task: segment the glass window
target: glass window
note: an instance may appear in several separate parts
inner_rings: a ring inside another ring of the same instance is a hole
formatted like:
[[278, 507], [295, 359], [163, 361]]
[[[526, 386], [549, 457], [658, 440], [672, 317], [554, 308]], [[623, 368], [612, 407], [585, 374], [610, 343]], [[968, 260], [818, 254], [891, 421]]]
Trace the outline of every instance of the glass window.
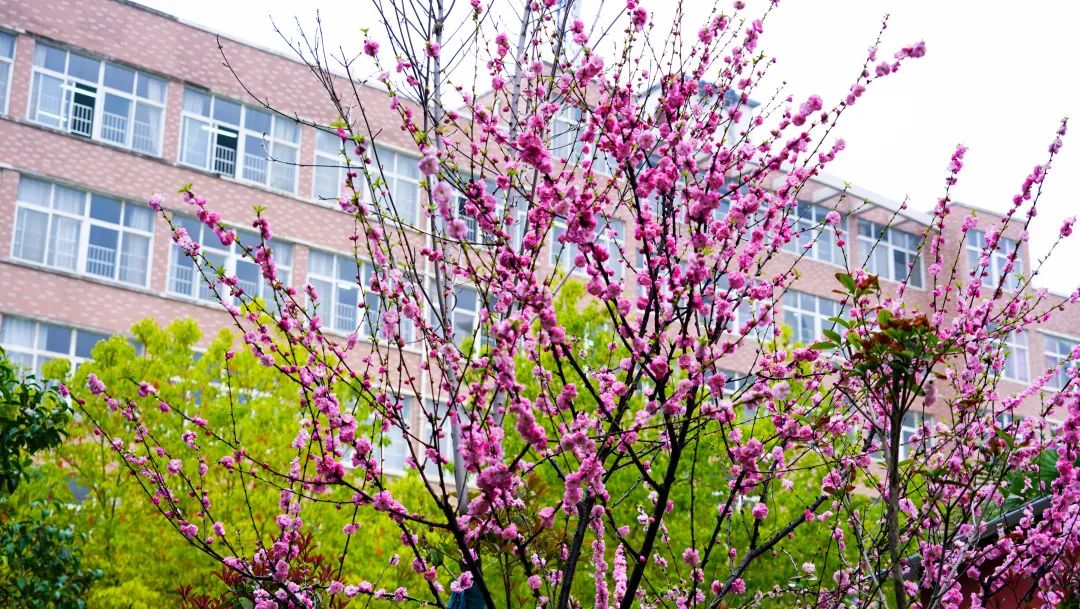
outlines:
[[836, 245], [836, 233], [832, 226], [827, 223], [826, 218], [831, 209], [821, 206], [798, 201], [792, 221], [792, 240], [785, 244], [784, 249], [795, 254], [805, 254], [807, 257], [838, 265], [843, 264], [843, 250]]
[[403, 223], [414, 226], [418, 224], [419, 199], [420, 195], [418, 159], [389, 149], [377, 147], [376, 153], [383, 184], [374, 197], [375, 201], [384, 213], [397, 215]]
[[1069, 370], [1077, 367], [1077, 361], [1070, 361], [1073, 357], [1072, 352], [1080, 342], [1074, 339], [1068, 339], [1054, 336], [1044, 335], [1044, 356], [1047, 369], [1055, 369], [1054, 375], [1048, 383], [1047, 387], [1058, 390], [1063, 389], [1069, 380]]
[[[932, 423], [932, 417], [920, 412], [909, 412], [904, 415], [901, 428], [901, 436], [899, 450], [899, 459], [906, 459], [916, 448], [914, 438], [924, 427], [928, 428]], [[926, 440], [926, 433], [922, 437]]]
[[1002, 377], [1019, 382], [1028, 382], [1030, 378], [1029, 371], [1028, 342], [1026, 332], [1018, 331], [1009, 334], [1004, 343], [1005, 355], [1004, 366], [1002, 370]]
[[792, 328], [792, 342], [808, 345], [819, 341], [823, 336], [823, 330], [834, 330], [838, 325], [828, 319], [844, 314], [840, 302], [789, 289], [783, 296], [783, 305], [784, 323]]
[[181, 123], [181, 163], [270, 187], [284, 192], [295, 193], [298, 179], [299, 126], [292, 120], [202, 92], [186, 88]]
[[54, 184], [25, 176], [20, 176], [15, 229], [12, 252], [14, 258], [145, 288], [148, 282], [153, 222], [153, 215], [149, 209], [131, 203]]
[[[383, 296], [372, 288], [377, 278], [375, 266], [366, 261], [358, 261], [351, 257], [311, 249], [309, 257], [308, 283], [316, 289], [319, 295], [318, 310], [325, 324], [336, 331], [347, 334], [359, 330], [361, 337], [370, 338], [375, 337], [385, 339], [391, 336], [383, 326], [382, 317], [388, 306]], [[410, 341], [413, 336], [413, 322], [399, 316], [398, 333], [403, 340]]]
[[919, 288], [923, 287], [922, 265], [918, 258], [918, 250], [921, 239], [919, 236], [890, 227], [859, 219], [858, 224], [858, 239], [860, 250], [866, 254], [864, 266], [868, 271], [884, 279], [898, 282], [907, 278], [909, 285]]
[[30, 373], [40, 376], [43, 365], [51, 360], [61, 358], [70, 359], [75, 366], [89, 359], [93, 347], [99, 342], [109, 337], [104, 334], [7, 315], [0, 322], [0, 343], [14, 362]]
[[15, 36], [9, 32], [0, 31], [0, 114], [6, 114], [8, 111], [8, 103], [15, 47]]
[[1003, 288], [1007, 290], [1014, 291], [1018, 289], [1021, 283], [1024, 269], [1023, 256], [1021, 252], [1017, 251], [1015, 263], [1007, 273], [1005, 269], [1009, 262], [1009, 258], [1018, 247], [1018, 243], [1014, 240], [999, 236], [995, 249], [987, 252], [987, 256], [983, 260], [983, 250], [987, 245], [985, 232], [973, 229], [968, 232], [965, 241], [965, 248], [967, 256], [968, 268], [970, 273], [981, 273], [983, 286], [995, 287], [1004, 280]]
[[[349, 165], [355, 167], [354, 147], [349, 145], [343, 145], [341, 138], [337, 134], [321, 130], [316, 130], [316, 137], [313, 190], [313, 198], [317, 201], [337, 201], [340, 197], [352, 195], [345, 187], [347, 168], [345, 159], [349, 160]], [[361, 189], [364, 179], [354, 180], [354, 188]]]
[[160, 157], [165, 103], [165, 81], [137, 70], [109, 62], [105, 62], [38, 41], [35, 48], [30, 97], [30, 120], [78, 135], [112, 143], [143, 153]]
[[411, 429], [411, 421], [414, 399], [410, 397], [402, 397], [400, 401], [400, 417], [405, 424], [403, 429], [401, 424], [396, 420], [388, 422], [388, 427], [381, 435], [381, 442], [374, 442], [377, 444], [376, 455], [381, 462], [383, 471], [388, 473], [400, 475], [405, 473], [406, 461], [410, 454], [406, 432]]
[[[212, 229], [192, 218], [175, 216], [175, 222], [185, 229], [192, 239], [201, 245], [200, 252], [215, 268], [223, 270], [226, 277], [237, 277], [236, 287], [242, 292], [235, 295], [220, 291], [226, 303], [233, 303], [237, 297], [245, 303], [256, 297], [261, 298], [268, 311], [277, 311], [277, 306], [270, 282], [263, 276], [261, 266], [244, 254], [243, 247], [255, 248], [261, 243], [258, 235], [248, 231], [237, 231], [237, 239], [228, 247], [224, 247]], [[191, 258], [178, 245], [172, 244], [168, 288], [171, 293], [212, 303], [221, 302], [220, 298], [209, 286]], [[282, 284], [288, 286], [290, 281], [293, 252], [292, 244], [272, 239], [268, 246]], [[204, 268], [212, 278], [213, 271]]]

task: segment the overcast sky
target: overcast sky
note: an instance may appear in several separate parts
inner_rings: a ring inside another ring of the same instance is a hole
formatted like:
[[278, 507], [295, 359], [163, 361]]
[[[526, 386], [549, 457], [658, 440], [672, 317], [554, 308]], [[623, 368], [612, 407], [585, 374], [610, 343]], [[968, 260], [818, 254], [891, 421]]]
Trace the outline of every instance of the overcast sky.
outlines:
[[[912, 208], [928, 212], [942, 192], [945, 167], [958, 142], [969, 147], [965, 169], [953, 198], [995, 211], [1004, 211], [1035, 163], [1042, 163], [1058, 123], [1063, 116], [1080, 117], [1080, 79], [1076, 71], [1080, 42], [1075, 26], [1080, 10], [1054, 0], [1031, 0], [1023, 5], [989, 2], [926, 0], [788, 0], [769, 17], [761, 48], [777, 59], [772, 78], [785, 80], [797, 100], [815, 92], [830, 101], [845, 95], [886, 12], [892, 15], [883, 50], [890, 54], [902, 45], [924, 39], [928, 50], [925, 58], [908, 63], [899, 73], [878, 83], [844, 116], [837, 135], [847, 140], [847, 148], [828, 171], [864, 188], [896, 200], [910, 197]], [[144, 4], [239, 39], [284, 50], [269, 21], [292, 25], [296, 16], [308, 24], [319, 10], [329, 40], [355, 50], [362, 40], [361, 27], [378, 28], [368, 1], [284, 0], [138, 0]], [[1080, 124], [1076, 124], [1050, 174], [1030, 240], [1033, 257], [1041, 257], [1056, 237], [1063, 218], [1080, 213]], [[1045, 266], [1038, 284], [1065, 293], [1080, 285], [1080, 233]], [[583, 18], [594, 14], [597, 0], [585, 0]], [[671, 7], [674, 3], [645, 0], [645, 6]], [[704, 0], [687, 0], [686, 7], [704, 4]]]

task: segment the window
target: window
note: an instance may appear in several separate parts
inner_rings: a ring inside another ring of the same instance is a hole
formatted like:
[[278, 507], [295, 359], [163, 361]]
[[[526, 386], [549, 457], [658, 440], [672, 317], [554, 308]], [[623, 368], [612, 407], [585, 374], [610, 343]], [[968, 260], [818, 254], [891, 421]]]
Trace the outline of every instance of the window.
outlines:
[[[909, 412], [904, 415], [902, 422], [900, 438], [899, 455], [899, 459], [906, 459], [914, 451], [916, 447], [913, 439], [924, 427], [932, 424], [932, 419], [930, 416], [920, 412]], [[927, 439], [927, 435], [923, 435], [923, 442]]]
[[380, 165], [383, 187], [378, 189], [377, 201], [385, 213], [395, 212], [402, 222], [414, 226], [418, 224], [419, 186], [419, 176], [418, 159], [392, 150], [376, 147], [377, 160]]
[[794, 290], [788, 290], [783, 297], [783, 305], [784, 323], [792, 328], [792, 342], [808, 345], [818, 341], [823, 335], [823, 330], [829, 330], [834, 329], [835, 323], [828, 318], [842, 316], [843, 308], [839, 302], [834, 301]]
[[[919, 288], [923, 287], [922, 267], [918, 260], [919, 236], [865, 220], [858, 220], [858, 240], [860, 249], [868, 254], [864, 266], [869, 272], [892, 281], [901, 281], [907, 277], [911, 286]], [[912, 266], [909, 275], [908, 265]]]
[[[608, 252], [608, 258], [605, 262], [605, 267], [612, 273], [614, 279], [621, 280], [624, 273], [624, 267], [619, 247], [624, 242], [625, 234], [625, 225], [623, 221], [614, 219], [608, 219], [605, 224], [598, 225], [595, 232], [594, 243]], [[586, 273], [585, 267], [578, 267], [575, 262], [579, 253], [579, 248], [577, 244], [559, 241], [561, 237], [566, 234], [568, 228], [564, 220], [556, 219], [553, 223], [551, 232], [552, 240], [549, 256], [550, 264], [567, 272], [582, 274]], [[637, 257], [640, 265], [644, 261], [640, 252]], [[591, 264], [595, 264], [595, 259], [590, 256]]]
[[[346, 173], [345, 156], [356, 170], [357, 161], [350, 146], [344, 145], [340, 137], [336, 133], [320, 130], [316, 130], [316, 137], [313, 190], [313, 198], [317, 201], [336, 201], [343, 196], [351, 196], [351, 192], [345, 187]], [[358, 190], [362, 189], [364, 180], [356, 179], [353, 186]]]
[[0, 31], [0, 114], [7, 114], [8, 110], [8, 102], [13, 62], [15, 46], [15, 36], [7, 32]]
[[403, 397], [400, 401], [400, 415], [405, 423], [404, 430], [396, 420], [388, 423], [388, 427], [380, 436], [376, 433], [376, 438], [381, 438], [383, 442], [377, 442], [376, 453], [384, 471], [394, 474], [405, 474], [407, 456], [411, 456], [405, 431], [409, 430], [414, 399], [410, 397]]
[[724, 396], [731, 396], [750, 387], [752, 387], [756, 380], [753, 374], [745, 372], [740, 372], [726, 369], [722, 369], [718, 371], [725, 374], [726, 380], [722, 391]]
[[185, 90], [182, 124], [180, 161], [185, 164], [286, 192], [295, 193], [297, 184], [300, 129], [295, 121], [189, 88]]
[[1024, 267], [1022, 253], [1018, 251], [1012, 271], [1006, 275], [1005, 268], [1009, 261], [1009, 257], [1018, 246], [1016, 241], [1003, 237], [999, 237], [996, 248], [990, 252], [985, 269], [980, 267], [980, 262], [986, 242], [985, 232], [973, 229], [969, 231], [966, 237], [965, 246], [969, 271], [974, 272], [982, 272], [982, 284], [989, 287], [995, 287], [1004, 280], [1003, 287], [1007, 290], [1015, 290], [1019, 288]]
[[582, 143], [578, 139], [582, 127], [581, 122], [582, 117], [580, 109], [572, 106], [566, 106], [553, 116], [552, 121], [551, 154], [556, 157], [568, 159], [572, 161], [582, 154]]
[[1045, 364], [1048, 369], [1056, 369], [1053, 376], [1047, 384], [1047, 387], [1059, 390], [1064, 388], [1069, 380], [1069, 368], [1076, 369], [1076, 363], [1068, 361], [1072, 358], [1072, 351], [1078, 346], [1078, 341], [1054, 336], [1043, 335]]
[[0, 341], [13, 362], [40, 377], [43, 364], [55, 359], [62, 358], [70, 359], [75, 366], [90, 358], [92, 348], [99, 342], [109, 337], [104, 334], [11, 316], [5, 316], [0, 327]]
[[[359, 328], [361, 336], [368, 338], [390, 338], [381, 322], [382, 313], [387, 309], [387, 303], [382, 295], [372, 290], [376, 269], [370, 262], [356, 260], [350, 257], [314, 250], [310, 250], [308, 283], [316, 288], [319, 295], [319, 305], [324, 323], [340, 333], [351, 333]], [[398, 332], [403, 340], [412, 341], [414, 325], [411, 320], [401, 318]], [[360, 319], [357, 312], [360, 308], [361, 298], [363, 302], [364, 317]]]
[[[472, 243], [482, 242], [489, 244], [495, 243], [494, 235], [482, 232], [477, 218], [467, 213], [468, 197], [463, 189], [454, 188], [452, 196], [453, 210], [457, 218], [461, 218], [466, 223], [467, 231], [464, 241]], [[504, 193], [497, 192], [495, 182], [488, 180], [484, 180], [484, 192], [488, 193], [496, 198], [496, 218], [502, 215], [502, 202]], [[466, 176], [460, 176], [459, 182], [465, 190], [472, 184], [472, 180]]]
[[784, 249], [795, 254], [804, 254], [810, 258], [834, 264], [843, 264], [843, 250], [836, 245], [835, 232], [825, 219], [827, 214], [832, 210], [821, 206], [803, 202], [799, 202], [796, 207], [792, 224], [793, 236], [791, 241], [784, 245]]
[[[256, 247], [261, 241], [258, 235], [248, 231], [237, 231], [237, 239], [228, 247], [224, 247], [212, 229], [201, 222], [191, 218], [175, 216], [175, 222], [186, 230], [191, 238], [201, 245], [200, 252], [215, 268], [223, 270], [226, 277], [237, 276], [237, 286], [249, 298], [261, 297], [267, 309], [273, 311], [276, 307], [271, 286], [263, 276], [261, 267], [250, 258], [244, 256], [241, 244], [250, 248]], [[193, 261], [180, 246], [173, 244], [169, 275], [169, 291], [174, 294], [213, 303], [220, 302], [219, 298], [206, 282]], [[277, 268], [279, 278], [285, 286], [289, 284], [293, 253], [291, 244], [272, 240], [268, 245]], [[232, 297], [225, 288], [219, 287], [226, 303], [232, 302]], [[215, 272], [206, 268], [207, 275], [213, 277]]]
[[49, 45], [39, 41], [35, 47], [28, 119], [38, 123], [67, 131], [73, 134], [116, 144], [143, 153], [160, 156], [167, 82], [137, 70]]
[[[421, 440], [426, 447], [437, 448], [439, 455], [446, 461], [446, 465], [452, 466], [454, 458], [454, 452], [452, 434], [452, 425], [447, 404], [426, 399], [421, 424], [423, 432]], [[426, 454], [417, 457], [423, 459], [425, 480], [433, 483], [440, 481], [439, 464]], [[453, 485], [453, 474], [444, 475], [444, 480], [449, 484]], [[432, 426], [432, 421], [429, 416], [435, 419], [436, 426]]]
[[[467, 339], [473, 339], [474, 348], [485, 343], [486, 339], [480, 326], [480, 312], [485, 303], [476, 289], [470, 286], [458, 285], [453, 288], [453, 293], [448, 304], [448, 320], [452, 328], [452, 336], [454, 343], [461, 349]], [[441, 328], [438, 318], [438, 303], [430, 309], [429, 319], [433, 328]]]
[[1029, 381], [1028, 342], [1026, 332], [1018, 331], [1009, 334], [1004, 343], [1005, 353], [1005, 360], [1002, 372], [1003, 377], [1014, 381], [1025, 382]]
[[149, 274], [150, 246], [153, 229], [153, 213], [149, 208], [23, 176], [19, 180], [17, 210], [12, 257], [52, 267], [138, 286], [146, 286]]

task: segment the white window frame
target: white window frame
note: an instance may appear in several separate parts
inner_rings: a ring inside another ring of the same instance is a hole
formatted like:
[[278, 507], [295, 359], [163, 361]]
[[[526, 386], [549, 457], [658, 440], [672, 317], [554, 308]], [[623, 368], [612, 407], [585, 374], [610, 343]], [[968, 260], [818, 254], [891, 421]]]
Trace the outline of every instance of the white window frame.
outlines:
[[[321, 204], [337, 206], [337, 201], [342, 197], [350, 197], [352, 193], [347, 190], [344, 185], [347, 173], [350, 169], [356, 172], [357, 176], [353, 181], [354, 187], [359, 194], [362, 201], [368, 199], [366, 184], [366, 180], [362, 172], [362, 163], [336, 133], [320, 129], [315, 133], [314, 162], [312, 181], [312, 200]], [[334, 198], [326, 197], [318, 192], [319, 183], [318, 176], [320, 172], [337, 172], [338, 195]], [[337, 150], [333, 153], [321, 146], [327, 138], [332, 138], [336, 143]], [[343, 161], [343, 153], [350, 161], [348, 168]]]
[[989, 253], [989, 263], [987, 269], [979, 269], [979, 262], [986, 243], [985, 231], [970, 229], [965, 238], [965, 248], [969, 273], [982, 271], [983, 275], [981, 281], [984, 286], [995, 287], [1001, 282], [1003, 275], [1003, 270], [1009, 259], [1011, 252], [1016, 249], [1016, 259], [1011, 272], [1004, 278], [1003, 289], [1013, 291], [1019, 288], [1021, 280], [1018, 276], [1024, 274], [1024, 260], [1023, 253], [1016, 241], [1003, 236], [999, 236], [996, 248]]
[[[302, 130], [299, 124], [272, 112], [258, 108], [200, 89], [186, 87], [184, 103], [182, 107], [177, 159], [180, 164], [223, 175], [245, 183], [256, 184], [274, 191], [296, 196], [299, 188], [299, 163], [302, 138]], [[196, 128], [209, 133], [205, 154], [206, 162], [202, 165], [187, 160], [187, 132], [188, 128]], [[215, 108], [218, 103], [239, 105], [239, 118], [237, 124], [215, 118]], [[248, 115], [251, 111], [267, 115], [271, 118], [269, 131], [260, 131], [247, 127]], [[210, 98], [207, 115], [187, 109], [188, 94]], [[227, 152], [228, 147], [217, 143], [217, 135], [236, 138], [236, 146], [231, 161], [227, 158], [218, 158], [218, 147]], [[286, 172], [291, 180], [291, 187], [287, 189], [274, 184], [279, 171]], [[296, 131], [295, 141], [277, 135], [280, 122], [285, 130], [290, 124]], [[282, 149], [291, 150], [294, 161], [280, 160]], [[256, 151], [248, 150], [249, 137], [260, 142]]]
[[1071, 359], [1071, 350], [1080, 343], [1080, 339], [1051, 334], [1043, 333], [1044, 353], [1044, 362], [1048, 370], [1054, 370], [1053, 375], [1045, 387], [1050, 390], [1057, 391], [1062, 390], [1069, 379], [1067, 373], [1068, 368], [1075, 368], [1079, 364]]
[[[12, 315], [5, 315], [0, 321], [0, 343], [16, 364], [25, 368], [40, 377], [43, 365], [49, 361], [62, 358], [70, 361], [74, 369], [89, 359], [89, 352], [99, 341], [106, 340], [111, 337], [104, 333]], [[44, 346], [44, 332], [52, 328], [69, 331], [68, 345], [66, 351], [53, 351]], [[10, 322], [32, 325], [31, 346], [21, 345], [9, 342]], [[84, 353], [80, 353], [79, 333], [97, 338]], [[31, 362], [28, 368], [22, 361], [25, 358], [30, 358]]]
[[[891, 281], [898, 282], [907, 278], [911, 287], [923, 289], [925, 280], [922, 261], [917, 248], [921, 239], [918, 235], [860, 218], [857, 222], [857, 238], [863, 261], [863, 267], [869, 272]], [[905, 256], [904, 275], [898, 275], [895, 266], [895, 259], [898, 254]], [[864, 235], [864, 228], [870, 231], [871, 235]], [[884, 236], [880, 240], [876, 237], [883, 232]], [[878, 268], [884, 263], [885, 269]], [[910, 271], [907, 265], [911, 265]]]
[[808, 258], [837, 266], [844, 266], [844, 249], [836, 245], [834, 228], [827, 222], [826, 217], [833, 209], [800, 200], [792, 211], [792, 240], [783, 245], [783, 250], [796, 255], [804, 255]]
[[569, 105], [561, 107], [551, 120], [551, 135], [549, 151], [553, 157], [560, 159], [564, 158], [572, 164], [581, 157], [583, 144], [579, 139], [582, 128], [582, 114], [580, 109], [575, 106]]
[[[809, 345], [824, 339], [823, 330], [835, 330], [839, 324], [829, 321], [829, 317], [838, 317], [844, 314], [844, 307], [840, 302], [789, 288], [784, 294], [782, 300], [784, 323], [792, 328], [792, 342]], [[797, 322], [806, 316], [812, 320], [814, 336], [807, 341], [801, 335], [802, 324]], [[806, 308], [803, 301], [809, 299], [814, 309]], [[833, 311], [826, 311], [822, 309], [832, 306]], [[789, 314], [796, 319], [794, 324], [789, 318]]]
[[[27, 117], [30, 121], [80, 136], [118, 146], [132, 151], [157, 157], [162, 157], [163, 137], [166, 119], [167, 94], [168, 84], [165, 79], [151, 75], [141, 70], [38, 40], [33, 61], [28, 100]], [[129, 103], [128, 115], [124, 119], [130, 123], [130, 129], [126, 128], [123, 142], [103, 136], [103, 132], [108, 128], [105, 119], [105, 102], [107, 95], [122, 99]], [[135, 147], [136, 117], [140, 104], [158, 112], [158, 122], [153, 149]], [[46, 78], [63, 81], [60, 115], [54, 115], [40, 110], [41, 84]], [[92, 116], [88, 130], [76, 128], [72, 119], [72, 109], [75, 94], [93, 98]], [[105, 85], [105, 73], [108, 66], [133, 72], [132, 91], [127, 91], [113, 88]], [[98, 63], [98, 75], [93, 81], [69, 75], [72, 54]], [[65, 67], [63, 73], [38, 64], [38, 51], [46, 48], [65, 53]], [[139, 81], [144, 79], [160, 82], [162, 94], [161, 100], [138, 94]], [[51, 115], [56, 120], [42, 120], [41, 115]]]
[[[380, 205], [383, 211], [388, 214], [395, 208], [399, 213], [409, 212], [405, 215], [401, 216], [401, 220], [410, 226], [418, 227], [420, 220], [420, 176], [418, 164], [420, 159], [397, 150], [376, 145], [377, 170], [382, 179], [382, 183], [371, 196], [373, 203]], [[410, 186], [416, 191], [413, 201], [406, 201], [402, 191], [403, 186]], [[385, 195], [389, 191], [390, 199]], [[392, 199], [393, 207], [389, 204]]]
[[[259, 237], [253, 232], [237, 230], [237, 238], [229, 247], [224, 247], [212, 229], [196, 219], [177, 215], [173, 221], [187, 229], [190, 238], [200, 245], [199, 256], [215, 256], [221, 261], [211, 261], [216, 268], [224, 268], [226, 277], [236, 276], [240, 264], [249, 265], [258, 271], [258, 280], [253, 283], [242, 281], [238, 285], [244, 289], [244, 296], [249, 298], [260, 297], [268, 311], [275, 311], [276, 304], [272, 296], [272, 288], [262, 275], [260, 266], [244, 254], [240, 243], [249, 248], [255, 248], [259, 243]], [[170, 295], [201, 302], [215, 304], [222, 301], [234, 305], [238, 300], [230, 294], [228, 286], [218, 284], [215, 288], [223, 294], [221, 301], [209, 287], [194, 262], [179, 245], [173, 243], [170, 248], [171, 254], [167, 280], [167, 291]], [[272, 239], [267, 245], [275, 262], [279, 278], [285, 286], [291, 285], [292, 265], [294, 251], [292, 243]], [[179, 277], [180, 272], [191, 272], [191, 278]], [[180, 288], [179, 282], [189, 284], [186, 290]]]
[[[1030, 364], [1029, 341], [1026, 331], [1009, 332], [1002, 345], [1006, 349], [1004, 365], [1001, 371], [1002, 378], [1016, 382], [1025, 383], [1030, 381]], [[1023, 373], [1019, 376], [1012, 376], [1016, 372]]]
[[[925, 426], [929, 427], [933, 425], [933, 417], [923, 412], [913, 411], [909, 411], [904, 416], [901, 425], [901, 431], [899, 451], [899, 460], [907, 459], [911, 452], [910, 446], [912, 442], [911, 438]], [[886, 442], [888, 438], [883, 438], [882, 441]], [[925, 441], [930, 442], [929, 437]]]
[[[333, 330], [345, 334], [355, 332], [366, 340], [384, 342], [389, 338], [384, 334], [381, 319], [385, 306], [383, 296], [371, 289], [372, 279], [377, 267], [369, 261], [318, 249], [311, 249], [309, 254], [308, 283], [315, 286], [319, 293], [319, 303], [324, 323]], [[346, 324], [347, 319], [343, 317], [342, 305], [339, 301], [339, 290], [357, 291], [354, 324]], [[399, 333], [402, 340], [408, 342], [414, 340], [415, 323], [399, 314]], [[314, 270], [313, 262], [317, 256], [326, 257], [333, 261], [333, 275]], [[340, 274], [354, 270], [360, 278], [343, 279]], [[331, 311], [330, 317], [325, 316], [328, 307]], [[313, 279], [320, 283], [312, 284]]]
[[[20, 184], [27, 180], [47, 185], [49, 189], [49, 206], [25, 200], [21, 195], [17, 195], [11, 253], [11, 258], [59, 270], [70, 272], [86, 277], [123, 285], [145, 288], [149, 285], [153, 264], [154, 234], [154, 213], [148, 208], [109, 196], [98, 194], [24, 175], [20, 177]], [[39, 261], [23, 257], [20, 250], [20, 225], [23, 212], [47, 215], [46, 235], [43, 246], [43, 259]], [[117, 239], [112, 274], [108, 276], [89, 270], [91, 265], [99, 262], [89, 255], [91, 230], [95, 227], [116, 231]], [[143, 281], [139, 283], [120, 279], [124, 240], [129, 236], [147, 239], [146, 256], [143, 268]], [[50, 262], [56, 227], [58, 221], [78, 223], [78, 234], [75, 246], [75, 259], [72, 267]], [[121, 219], [117, 224], [91, 216], [94, 197], [111, 200], [121, 207]], [[81, 214], [55, 208], [58, 187], [82, 196]], [[150, 230], [130, 226], [125, 223], [131, 210], [137, 209], [144, 211], [150, 218]]]
[[6, 78], [0, 78], [0, 114], [7, 115], [9, 110], [12, 82], [13, 84], [14, 60], [17, 52], [18, 38], [14, 33], [4, 30], [0, 30], [0, 38], [7, 37], [11, 37], [11, 52], [10, 56], [0, 55], [0, 66], [6, 66]]

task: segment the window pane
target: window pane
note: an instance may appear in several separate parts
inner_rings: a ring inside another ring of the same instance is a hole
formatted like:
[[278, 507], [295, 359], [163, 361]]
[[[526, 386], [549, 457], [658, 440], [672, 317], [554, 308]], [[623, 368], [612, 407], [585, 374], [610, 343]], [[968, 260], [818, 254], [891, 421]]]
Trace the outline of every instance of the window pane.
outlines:
[[204, 122], [190, 117], [184, 117], [184, 124], [181, 157], [183, 163], [206, 169], [208, 162], [208, 150], [210, 143], [209, 123]]
[[210, 113], [211, 98], [207, 95], [203, 93], [189, 89], [185, 89], [184, 98], [184, 111], [203, 116], [209, 117]]
[[353, 283], [357, 282], [358, 270], [358, 266], [355, 260], [339, 257], [337, 267], [337, 278], [341, 281], [348, 283]]
[[48, 264], [54, 266], [71, 270], [75, 270], [78, 252], [80, 221], [53, 215], [49, 246]]
[[129, 93], [134, 93], [135, 71], [112, 63], [106, 63], [104, 73], [104, 86]]
[[278, 266], [291, 267], [293, 260], [293, 249], [291, 244], [283, 242], [273, 241], [269, 245], [272, 251], [272, 254]]
[[115, 224], [120, 224], [121, 214], [121, 206], [120, 202], [113, 199], [95, 194], [91, 196], [91, 207], [90, 216], [96, 219]]
[[66, 52], [58, 48], [39, 42], [35, 44], [34, 63], [35, 65], [44, 67], [50, 70], [63, 73], [65, 70]]
[[101, 63], [97, 60], [75, 53], [70, 53], [69, 58], [68, 75], [72, 77], [95, 83], [99, 81]]
[[15, 38], [12, 34], [0, 31], [0, 56], [9, 58], [13, 57], [14, 50]]
[[149, 208], [129, 204], [124, 205], [124, 225], [133, 228], [149, 232], [153, 230], [153, 214]]
[[113, 277], [115, 270], [119, 237], [118, 231], [98, 226], [90, 226], [89, 241], [86, 257], [86, 272], [92, 274], [109, 278]]
[[278, 117], [274, 118], [273, 138], [284, 140], [288, 142], [297, 143], [299, 140], [299, 126], [296, 122]]
[[48, 226], [48, 214], [21, 208], [18, 211], [14, 238], [13, 257], [34, 262], [43, 263], [45, 259], [45, 248]]
[[5, 316], [0, 331], [0, 340], [5, 346], [29, 349], [34, 348], [34, 338], [35, 322], [25, 319], [9, 316]]
[[275, 143], [273, 146], [273, 155], [275, 159], [271, 173], [271, 187], [287, 192], [291, 192], [295, 191], [296, 184], [297, 160], [297, 152], [296, 148]]
[[79, 330], [76, 334], [76, 342], [75, 353], [76, 357], [85, 358], [90, 358], [92, 349], [97, 343], [107, 339], [107, 335], [87, 331], [83, 330]]
[[[314, 197], [318, 200], [336, 200], [339, 196], [342, 189], [341, 184], [341, 171], [336, 167], [329, 167], [320, 165], [315, 167], [314, 174]], [[317, 163], [324, 164], [328, 162], [321, 158]]]
[[59, 127], [63, 118], [63, 106], [64, 98], [63, 87], [64, 83], [62, 79], [44, 74], [35, 74], [33, 87], [31, 95], [31, 120], [54, 127]]
[[155, 155], [160, 154], [160, 144], [161, 120], [162, 112], [160, 108], [153, 107], [142, 103], [136, 104], [135, 117], [132, 141], [132, 148], [140, 152]]
[[5, 111], [7, 104], [7, 87], [9, 79], [10, 69], [11, 64], [0, 61], [0, 112]]
[[70, 351], [71, 347], [71, 338], [72, 332], [70, 328], [43, 323], [39, 325], [39, 337], [38, 335], [39, 348], [54, 353], [67, 355]]
[[140, 97], [161, 103], [165, 103], [166, 88], [167, 86], [165, 81], [161, 79], [149, 76], [143, 73], [139, 73], [138, 77], [137, 94]]
[[139, 285], [146, 285], [150, 237], [126, 233], [123, 238], [120, 260], [119, 280], [128, 283]]
[[119, 144], [126, 144], [131, 110], [131, 100], [108, 93], [104, 97], [104, 106], [102, 117], [100, 134], [104, 140]]
[[241, 108], [240, 104], [228, 101], [218, 98], [214, 98], [213, 105], [213, 118], [231, 125], [240, 125]]
[[270, 134], [271, 130], [271, 115], [267, 112], [251, 108], [247, 108], [245, 114], [245, 128], [261, 134]]
[[320, 153], [332, 156], [339, 156], [342, 145], [341, 138], [334, 133], [321, 130], [316, 131], [316, 150]]
[[334, 276], [334, 258], [330, 255], [323, 252], [311, 250], [309, 256], [309, 273], [329, 277]]
[[33, 203], [45, 207], [49, 207], [51, 184], [47, 182], [24, 176], [20, 176], [18, 191], [18, 200]]
[[53, 206], [55, 209], [77, 215], [83, 215], [86, 196], [85, 192], [78, 190], [58, 185], [55, 185], [53, 195]]

